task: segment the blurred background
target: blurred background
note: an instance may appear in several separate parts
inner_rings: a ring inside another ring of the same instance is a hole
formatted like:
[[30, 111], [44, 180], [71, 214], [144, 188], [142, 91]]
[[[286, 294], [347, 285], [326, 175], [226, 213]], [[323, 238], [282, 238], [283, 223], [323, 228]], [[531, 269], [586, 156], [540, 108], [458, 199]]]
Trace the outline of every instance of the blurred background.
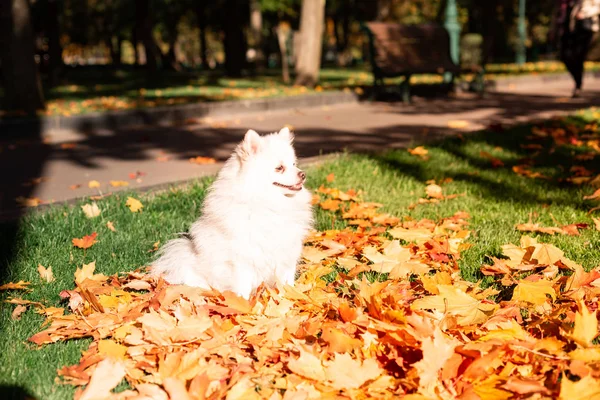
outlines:
[[[432, 23], [446, 26], [453, 41], [459, 46], [457, 63], [486, 66], [488, 73], [511, 74], [565, 70], [556, 61], [556, 46], [549, 38], [557, 2], [553, 0], [270, 0], [0, 0], [0, 66], [2, 73], [1, 116], [12, 116], [27, 113], [70, 115], [89, 112], [228, 99], [265, 97], [313, 90], [348, 89], [361, 91], [360, 87], [371, 82], [367, 40], [360, 26], [367, 21], [383, 21], [417, 25]], [[298, 59], [304, 52], [313, 54], [304, 61]], [[302, 22], [307, 26], [305, 35], [300, 35]]]

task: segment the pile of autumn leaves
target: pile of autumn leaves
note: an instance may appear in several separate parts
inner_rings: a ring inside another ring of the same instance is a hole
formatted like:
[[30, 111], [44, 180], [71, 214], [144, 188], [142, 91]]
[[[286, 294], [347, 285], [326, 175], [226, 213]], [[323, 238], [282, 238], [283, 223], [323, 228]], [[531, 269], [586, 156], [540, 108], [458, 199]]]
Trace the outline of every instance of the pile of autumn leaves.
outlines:
[[[321, 187], [314, 201], [345, 219], [355, 228], [314, 232], [306, 242], [299, 277], [294, 287], [261, 287], [249, 302], [230, 293], [207, 292], [154, 280], [140, 271], [111, 277], [96, 273], [94, 262], [76, 270], [74, 289], [61, 292], [66, 309], [33, 304], [47, 319], [42, 331], [28, 339], [39, 346], [85, 336], [94, 339], [77, 364], [57, 370], [63, 382], [77, 386], [76, 397], [81, 400], [112, 397], [122, 399], [295, 399], [387, 397], [406, 395], [414, 399], [502, 399], [531, 397], [569, 399], [600, 396], [600, 347], [593, 343], [599, 329], [596, 313], [600, 282], [600, 270], [585, 271], [554, 246], [524, 235], [520, 244], [503, 246], [504, 258], [493, 259], [493, 264], [481, 266], [483, 275], [497, 275], [506, 294], [461, 279], [457, 263], [462, 251], [469, 247], [468, 214], [460, 212], [441, 221], [401, 219], [377, 211], [382, 204], [361, 202], [356, 193]], [[125, 378], [131, 388], [117, 394], [111, 391]], [[427, 188], [429, 199], [439, 197], [434, 184]]]

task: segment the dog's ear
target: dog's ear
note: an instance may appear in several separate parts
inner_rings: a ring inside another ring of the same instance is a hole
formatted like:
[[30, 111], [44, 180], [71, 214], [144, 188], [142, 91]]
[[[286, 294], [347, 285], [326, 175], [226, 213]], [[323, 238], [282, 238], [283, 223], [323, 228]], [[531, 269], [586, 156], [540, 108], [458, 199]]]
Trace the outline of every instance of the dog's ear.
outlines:
[[242, 158], [256, 154], [260, 149], [262, 140], [260, 136], [256, 131], [252, 130], [248, 130], [240, 146], [241, 154]]
[[291, 143], [292, 143], [294, 139], [294, 135], [287, 126], [286, 126], [279, 131], [279, 135], [286, 139]]

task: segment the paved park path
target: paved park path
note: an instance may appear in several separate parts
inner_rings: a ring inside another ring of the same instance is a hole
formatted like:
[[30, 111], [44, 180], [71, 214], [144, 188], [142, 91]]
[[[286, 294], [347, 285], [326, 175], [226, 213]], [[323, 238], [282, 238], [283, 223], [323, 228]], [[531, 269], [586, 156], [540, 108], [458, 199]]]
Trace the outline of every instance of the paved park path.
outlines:
[[[215, 158], [218, 162], [225, 160], [247, 129], [251, 128], [263, 133], [275, 131], [286, 125], [292, 125], [296, 132], [296, 146], [299, 157], [310, 157], [346, 149], [350, 151], [375, 151], [408, 146], [416, 142], [459, 132], [484, 128], [493, 123], [512, 124], [516, 122], [549, 116], [600, 104], [600, 79], [587, 79], [584, 96], [578, 99], [570, 99], [571, 81], [564, 80], [547, 83], [509, 85], [481, 99], [469, 94], [462, 94], [452, 98], [443, 97], [423, 99], [417, 97], [411, 105], [394, 102], [382, 102], [338, 105], [226, 117], [191, 120], [180, 126], [162, 127], [141, 127], [134, 129], [101, 130], [92, 132], [53, 132], [50, 136], [14, 142], [0, 142], [0, 170], [2, 174], [0, 190], [0, 211], [5, 215], [15, 211], [15, 198], [22, 196], [28, 198], [37, 197], [45, 202], [60, 201], [124, 189], [110, 186], [109, 181], [128, 181], [128, 188], [143, 188], [201, 177], [218, 171], [219, 163], [213, 165], [195, 165], [188, 159], [199, 156]], [[89, 188], [88, 183], [93, 180], [100, 182], [100, 188]]]

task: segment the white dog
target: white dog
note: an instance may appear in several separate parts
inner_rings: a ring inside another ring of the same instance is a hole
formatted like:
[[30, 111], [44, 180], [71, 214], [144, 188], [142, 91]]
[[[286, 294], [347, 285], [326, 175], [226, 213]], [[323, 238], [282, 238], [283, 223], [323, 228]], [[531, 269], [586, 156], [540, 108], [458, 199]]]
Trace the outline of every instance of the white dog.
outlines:
[[296, 167], [296, 156], [292, 146], [293, 136], [287, 127], [278, 132], [261, 137], [254, 130], [249, 130], [219, 173], [205, 200], [201, 217], [192, 225], [188, 236], [172, 240], [164, 246], [152, 268], [153, 275], [162, 274], [168, 282], [224, 291], [229, 290], [248, 298], [261, 283], [273, 284], [277, 282], [293, 285], [297, 263], [301, 255], [304, 239], [312, 225], [311, 195], [304, 187], [305, 173]]

